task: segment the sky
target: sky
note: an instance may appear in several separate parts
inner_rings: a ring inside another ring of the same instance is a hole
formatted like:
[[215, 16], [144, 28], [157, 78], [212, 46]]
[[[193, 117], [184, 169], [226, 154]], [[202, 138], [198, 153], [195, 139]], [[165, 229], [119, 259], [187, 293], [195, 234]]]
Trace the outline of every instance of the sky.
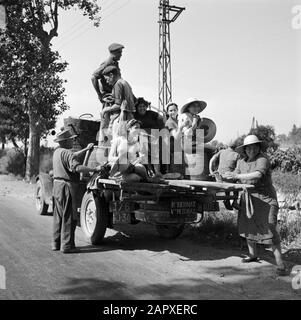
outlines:
[[[170, 4], [186, 8], [175, 22], [171, 24], [172, 99], [181, 107], [189, 98], [196, 98], [207, 102], [207, 108], [200, 114], [211, 119], [217, 124], [217, 133], [215, 139], [225, 143], [249, 131], [253, 115], [260, 124], [273, 126], [277, 134], [288, 133], [294, 124], [301, 127], [301, 28], [293, 28], [292, 21], [296, 13], [291, 12], [294, 7], [301, 4], [300, 0], [170, 0]], [[68, 81], [66, 85], [66, 101], [70, 107], [58, 120], [58, 129], [62, 126], [63, 118], [70, 116], [76, 117], [87, 112], [93, 114], [95, 119], [99, 119], [100, 104], [91, 82], [91, 75], [108, 56], [108, 46], [115, 41], [125, 46], [120, 63], [122, 77], [130, 83], [136, 96], [143, 96], [155, 106], [158, 106], [158, 73], [159, 39], [158, 10], [159, 0], [99, 0], [102, 10], [102, 21], [99, 28], [95, 28], [88, 18], [73, 10], [59, 13], [59, 36], [53, 42], [53, 48], [59, 51], [61, 57], [69, 63], [67, 70], [62, 76]]]

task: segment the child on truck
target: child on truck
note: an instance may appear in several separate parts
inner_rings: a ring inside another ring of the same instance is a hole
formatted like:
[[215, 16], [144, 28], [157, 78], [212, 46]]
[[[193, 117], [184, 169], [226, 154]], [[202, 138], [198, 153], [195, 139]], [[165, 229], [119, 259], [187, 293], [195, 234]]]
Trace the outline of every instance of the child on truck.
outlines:
[[135, 182], [146, 181], [148, 178], [146, 169], [143, 164], [145, 161], [145, 154], [143, 153], [142, 146], [139, 140], [140, 130], [140, 123], [137, 119], [132, 119], [127, 121], [125, 128], [126, 128], [126, 136], [119, 136], [112, 140], [112, 144], [109, 155], [108, 159], [111, 166], [111, 170], [109, 178], [118, 181]]

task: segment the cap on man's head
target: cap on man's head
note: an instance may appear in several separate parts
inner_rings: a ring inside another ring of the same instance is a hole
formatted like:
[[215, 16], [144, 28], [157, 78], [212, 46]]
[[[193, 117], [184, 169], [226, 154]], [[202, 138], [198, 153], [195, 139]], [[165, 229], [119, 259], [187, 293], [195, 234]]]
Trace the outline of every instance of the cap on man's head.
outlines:
[[108, 66], [103, 70], [102, 74], [104, 75], [108, 75], [110, 73], [117, 74], [118, 72], [118, 68], [115, 66]]
[[108, 48], [110, 53], [111, 51], [111, 53], [122, 50], [124, 47], [123, 45], [116, 43], [111, 44]]

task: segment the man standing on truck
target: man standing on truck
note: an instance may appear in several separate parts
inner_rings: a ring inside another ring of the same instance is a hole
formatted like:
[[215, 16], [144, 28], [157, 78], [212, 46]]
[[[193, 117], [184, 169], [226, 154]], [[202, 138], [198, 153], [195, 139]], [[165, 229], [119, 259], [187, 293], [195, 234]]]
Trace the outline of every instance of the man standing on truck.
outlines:
[[118, 70], [119, 74], [121, 74], [118, 61], [119, 61], [122, 55], [122, 51], [124, 47], [123, 45], [116, 43], [112, 43], [108, 48], [110, 54], [109, 58], [102, 63], [97, 70], [93, 73], [92, 78], [91, 80], [100, 101], [104, 104], [104, 100], [103, 99], [106, 94], [110, 94], [112, 91], [112, 85], [108, 84], [103, 74], [104, 69], [109, 66], [115, 66]]
[[[113, 138], [119, 135], [125, 134], [123, 126], [125, 126], [126, 121], [133, 118], [133, 113], [135, 110], [135, 98], [133, 94], [132, 89], [128, 82], [121, 78], [118, 68], [115, 66], [109, 66], [104, 69], [103, 74], [108, 84], [112, 86], [112, 101], [111, 105], [104, 107], [102, 111], [100, 133], [100, 142], [104, 142], [106, 141], [105, 137], [110, 133], [112, 134]], [[109, 131], [105, 133], [105, 129], [109, 129]]]
[[100, 167], [93, 169], [83, 165], [77, 160], [78, 156], [92, 148], [94, 144], [90, 144], [85, 148], [77, 152], [73, 152], [70, 150], [73, 146], [73, 139], [77, 137], [77, 135], [73, 135], [69, 130], [64, 130], [56, 135], [55, 142], [59, 143], [59, 147], [55, 149], [53, 156], [53, 175], [54, 179], [53, 188], [53, 229], [52, 250], [56, 251], [60, 250], [64, 253], [74, 253], [79, 251], [75, 246], [75, 231], [77, 223], [77, 215], [76, 194], [80, 178], [80, 173], [96, 172], [100, 171]]

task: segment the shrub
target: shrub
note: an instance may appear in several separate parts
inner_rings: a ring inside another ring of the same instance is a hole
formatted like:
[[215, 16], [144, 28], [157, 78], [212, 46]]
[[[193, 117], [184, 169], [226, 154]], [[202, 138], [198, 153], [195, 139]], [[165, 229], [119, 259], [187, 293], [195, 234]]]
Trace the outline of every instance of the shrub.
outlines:
[[291, 197], [297, 197], [301, 192], [301, 175], [297, 175], [290, 173], [286, 173], [282, 172], [279, 170], [274, 170], [272, 174], [273, 183], [277, 191], [277, 193], [282, 193], [290, 196]]
[[15, 175], [19, 175], [24, 176], [25, 172], [25, 158], [24, 153], [20, 150], [14, 148], [14, 149], [7, 150], [5, 155], [0, 158], [0, 172], [3, 173], [11, 173]]

